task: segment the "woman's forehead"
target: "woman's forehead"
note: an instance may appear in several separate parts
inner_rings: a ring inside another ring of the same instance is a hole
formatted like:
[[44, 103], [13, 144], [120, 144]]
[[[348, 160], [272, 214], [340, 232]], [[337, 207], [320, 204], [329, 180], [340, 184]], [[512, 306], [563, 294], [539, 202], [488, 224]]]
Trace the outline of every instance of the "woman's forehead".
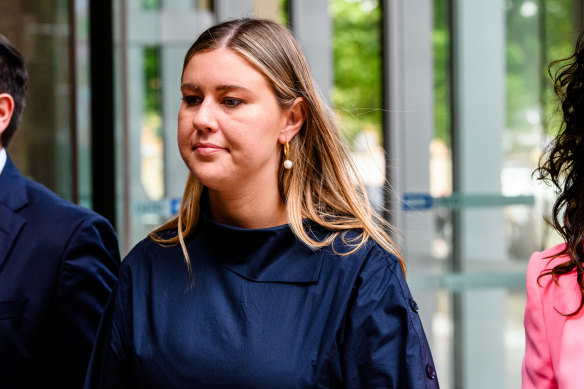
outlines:
[[268, 78], [253, 65], [239, 54], [232, 50], [227, 48], [221, 48], [195, 54], [189, 61], [183, 73], [182, 83], [200, 86], [199, 84], [213, 80], [216, 84], [220, 79], [220, 84], [232, 86], [238, 85], [243, 87], [247, 84], [252, 83], [269, 84]]

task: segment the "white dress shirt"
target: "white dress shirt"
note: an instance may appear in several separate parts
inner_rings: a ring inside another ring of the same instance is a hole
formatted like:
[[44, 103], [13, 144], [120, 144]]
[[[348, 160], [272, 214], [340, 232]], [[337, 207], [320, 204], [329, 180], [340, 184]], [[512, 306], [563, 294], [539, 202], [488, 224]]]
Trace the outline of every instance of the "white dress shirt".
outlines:
[[0, 148], [0, 174], [1, 174], [5, 165], [7, 159], [7, 155], [5, 150], [4, 148]]

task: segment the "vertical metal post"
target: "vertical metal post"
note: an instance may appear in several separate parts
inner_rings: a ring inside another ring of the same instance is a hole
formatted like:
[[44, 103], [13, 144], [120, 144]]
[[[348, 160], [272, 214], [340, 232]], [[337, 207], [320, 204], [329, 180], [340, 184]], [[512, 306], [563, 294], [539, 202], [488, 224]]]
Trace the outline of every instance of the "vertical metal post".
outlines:
[[127, 0], [120, 0], [120, 58], [121, 86], [121, 112], [122, 150], [121, 154], [122, 184], [122, 195], [123, 207], [122, 212], [123, 216], [121, 229], [123, 232], [123, 244], [122, 249], [125, 254], [131, 250], [131, 221], [130, 180], [130, 168], [129, 115], [129, 103], [128, 78], [128, 56], [127, 9]]
[[79, 171], [78, 167], [79, 163], [78, 158], [78, 128], [77, 105], [77, 63], [76, 52], [77, 32], [75, 0], [68, 0], [68, 7], [69, 41], [68, 53], [69, 51], [69, 82], [70, 92], [69, 109], [71, 156], [71, 200], [75, 203], [79, 203]]
[[113, 39], [112, 0], [89, 1], [90, 35], [90, 63], [91, 85], [91, 109], [92, 191], [92, 199], [93, 209], [108, 219], [115, 229], [116, 222], [115, 201], [115, 179], [116, 175], [115, 166], [114, 114], [113, 61]]
[[[390, 59], [388, 47], [389, 43], [388, 35], [389, 31], [388, 23], [389, 19], [388, 14], [389, 11], [385, 1], [380, 1], [379, 3], [381, 14], [380, 22], [381, 42], [381, 62], [382, 70], [381, 74], [382, 88], [382, 92], [381, 101], [384, 113], [382, 116], [382, 135], [383, 149], [387, 151], [391, 149], [392, 142], [391, 141], [390, 120], [391, 110], [389, 109], [390, 105], [389, 84], [391, 80], [386, 70], [389, 68]], [[395, 221], [393, 218], [393, 205], [391, 200], [389, 183], [393, 182], [392, 171], [389, 157], [385, 160], [385, 175], [386, 179], [384, 183], [383, 192], [383, 213], [384, 219], [388, 221], [393, 225]]]
[[295, 0], [290, 2], [289, 12], [288, 16], [292, 30], [302, 49], [308, 61], [312, 74], [317, 86], [326, 100], [330, 103], [331, 99], [330, 95], [333, 83], [332, 44], [332, 24], [328, 10], [328, 1], [300, 0]]
[[383, 93], [383, 107], [384, 111], [383, 120], [383, 144], [386, 155], [386, 178], [384, 190], [384, 217], [399, 230], [400, 226], [401, 199], [400, 195], [403, 191], [400, 175], [395, 173], [392, 161], [398, 163], [403, 160], [401, 142], [398, 129], [403, 127], [403, 119], [398, 110], [400, 101], [404, 98], [399, 92], [404, 89], [400, 85], [403, 68], [402, 58], [399, 57], [401, 38], [401, 0], [386, 0], [382, 2], [382, 43], [383, 47], [382, 58], [383, 67], [382, 71], [384, 88]]
[[[452, 158], [452, 193], [461, 193], [462, 189], [461, 180], [461, 162], [459, 112], [459, 99], [458, 70], [456, 58], [458, 51], [458, 27], [457, 0], [443, 0], [448, 2], [449, 48], [449, 57], [450, 105], [450, 122]], [[453, 389], [462, 389], [464, 381], [464, 346], [463, 291], [453, 291], [451, 296], [453, 329], [452, 344], [453, 361], [451, 373]], [[463, 235], [462, 216], [460, 210], [451, 210], [452, 228], [452, 240], [451, 273], [458, 273], [463, 271], [462, 245], [462, 233]]]
[[[551, 81], [548, 74], [549, 57], [548, 59], [547, 33], [546, 0], [539, 0], [538, 5], [539, 33], [539, 55], [540, 77], [539, 88], [538, 92], [539, 96], [539, 103], [541, 108], [540, 119], [544, 133], [549, 122], [548, 113], [545, 106], [548, 104], [548, 97], [545, 92], [551, 87]], [[543, 251], [548, 240], [546, 239], [550, 232], [548, 228], [545, 228], [543, 232], [543, 236], [539, 244], [538, 250]], [[576, 20], [579, 17], [575, 16]], [[579, 0], [575, 2], [580, 2]]]

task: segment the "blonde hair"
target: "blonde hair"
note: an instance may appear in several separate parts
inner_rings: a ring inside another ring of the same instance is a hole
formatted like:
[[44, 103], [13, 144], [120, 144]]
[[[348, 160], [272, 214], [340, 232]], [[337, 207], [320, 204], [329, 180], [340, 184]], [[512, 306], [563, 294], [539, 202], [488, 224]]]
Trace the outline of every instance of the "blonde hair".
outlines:
[[[185, 56], [183, 70], [195, 54], [221, 48], [230, 48], [267, 77], [282, 109], [288, 109], [298, 97], [302, 97], [306, 105], [306, 119], [299, 132], [290, 141], [291, 158], [294, 168], [287, 171], [281, 164], [278, 174], [278, 183], [281, 199], [285, 205], [289, 224], [295, 235], [307, 245], [315, 249], [330, 245], [339, 235], [352, 249], [341, 254], [350, 254], [372, 239], [398, 258], [405, 274], [405, 264], [389, 233], [394, 228], [374, 211], [368, 199], [365, 188], [340, 137], [335, 117], [317, 90], [304, 55], [289, 30], [275, 22], [255, 19], [238, 19], [216, 25], [203, 32], [190, 48]], [[181, 245], [190, 274], [191, 264], [184, 240], [197, 224], [199, 213], [199, 201], [204, 187], [191, 172], [188, 178], [180, 209], [177, 216], [151, 233], [150, 237], [160, 245]], [[332, 232], [322, 241], [314, 240], [305, 229], [303, 223], [306, 218]], [[346, 239], [345, 233], [351, 230], [361, 230], [358, 239]], [[177, 235], [163, 239], [159, 233], [168, 230], [177, 231]]]

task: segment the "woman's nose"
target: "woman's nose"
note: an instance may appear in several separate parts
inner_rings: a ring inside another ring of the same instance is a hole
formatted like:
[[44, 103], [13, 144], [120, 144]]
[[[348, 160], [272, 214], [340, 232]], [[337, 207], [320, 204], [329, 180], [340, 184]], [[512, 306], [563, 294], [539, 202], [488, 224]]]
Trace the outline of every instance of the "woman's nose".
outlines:
[[213, 103], [210, 99], [204, 99], [194, 112], [192, 122], [193, 120], [193, 125], [196, 130], [205, 131], [216, 131], [218, 127], [217, 128], [216, 108]]

